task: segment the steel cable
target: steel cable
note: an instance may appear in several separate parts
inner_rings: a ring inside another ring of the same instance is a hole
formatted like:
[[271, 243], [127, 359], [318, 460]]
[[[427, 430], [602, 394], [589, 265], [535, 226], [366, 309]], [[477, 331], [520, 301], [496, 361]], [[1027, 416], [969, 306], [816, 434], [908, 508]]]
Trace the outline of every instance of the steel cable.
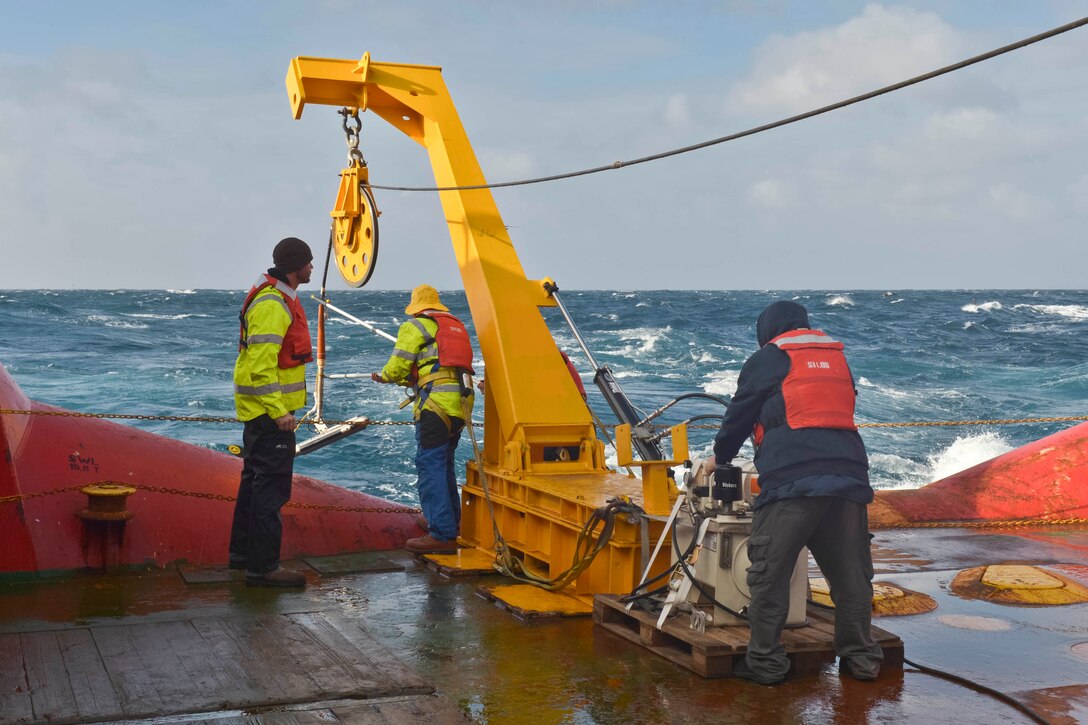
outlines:
[[521, 180], [476, 185], [433, 187], [412, 187], [371, 184], [371, 188], [394, 191], [421, 192], [433, 192], [490, 189], [530, 185], [578, 177], [632, 166], [683, 154], [757, 134], [804, 120], [849, 106], [935, 78], [1028, 46], [1078, 28], [1088, 24], [1088, 16], [1041, 33], [915, 77], [844, 100], [809, 111], [714, 139], [626, 161], [616, 161], [610, 164], [571, 172]]

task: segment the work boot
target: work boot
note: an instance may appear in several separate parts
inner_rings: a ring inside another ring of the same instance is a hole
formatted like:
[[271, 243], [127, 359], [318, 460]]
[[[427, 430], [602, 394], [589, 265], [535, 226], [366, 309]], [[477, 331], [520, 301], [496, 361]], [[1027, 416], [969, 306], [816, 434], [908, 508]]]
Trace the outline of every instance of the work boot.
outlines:
[[418, 514], [415, 518], [415, 522], [418, 528], [426, 532], [429, 531], [429, 523], [426, 517], [422, 514]]
[[839, 671], [840, 675], [848, 675], [853, 678], [860, 681], [871, 682], [876, 680], [879, 673], [879, 664], [875, 671], [859, 669], [852, 665], [848, 659], [841, 657], [839, 659]]
[[437, 539], [426, 533], [424, 536], [407, 540], [405, 547], [408, 551], [415, 553], [456, 553], [460, 548], [456, 540], [450, 540], [446, 541]]
[[279, 587], [304, 587], [306, 584], [306, 579], [304, 573], [286, 570], [281, 567], [261, 575], [246, 571], [246, 586], [252, 586]]
[[765, 686], [776, 686], [785, 682], [786, 677], [784, 676], [777, 678], [766, 676], [755, 672], [748, 666], [746, 658], [742, 657], [734, 660], [732, 671], [734, 676]]

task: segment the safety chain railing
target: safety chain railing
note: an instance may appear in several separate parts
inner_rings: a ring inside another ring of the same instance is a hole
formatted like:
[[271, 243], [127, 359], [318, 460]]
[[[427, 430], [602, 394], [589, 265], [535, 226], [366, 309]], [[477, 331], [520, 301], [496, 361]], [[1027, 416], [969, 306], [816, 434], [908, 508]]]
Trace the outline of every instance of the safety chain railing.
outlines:
[[[870, 529], [877, 530], [919, 528], [954, 528], [987, 529], [1076, 526], [1088, 525], [1088, 518], [1065, 518], [1051, 520], [1037, 519], [908, 522], [884, 524], [870, 523]], [[0, 496], [0, 504], [18, 502], [43, 497], [79, 491], [89, 486], [100, 487], [129, 487], [148, 492], [227, 502], [236, 502], [236, 497], [224, 494], [190, 491], [176, 488], [119, 481], [108, 480], [79, 484], [29, 493]], [[312, 510], [364, 513], [382, 513], [415, 515], [421, 513], [421, 509], [406, 507], [371, 507], [312, 504], [290, 501], [284, 507]]]
[[880, 524], [870, 521], [869, 528], [873, 530], [903, 529], [912, 528], [948, 528], [993, 529], [1033, 527], [1072, 526], [1088, 525], [1088, 518], [1067, 518], [1054, 520], [1038, 519], [989, 520], [912, 522]]
[[[152, 493], [157, 493], [228, 502], [236, 502], [236, 497], [223, 494], [193, 491], [175, 488], [112, 480], [85, 483], [28, 493], [0, 496], [0, 504], [27, 500], [42, 497], [78, 491], [91, 486], [100, 488], [119, 487], [129, 487]], [[367, 513], [387, 513], [416, 515], [422, 512], [419, 508], [403, 507], [367, 507], [312, 504], [290, 501], [283, 505], [287, 507], [314, 510]]]
[[[202, 416], [163, 416], [132, 414], [102, 413], [85, 413], [68, 411], [25, 410], [15, 409], [0, 409], [0, 415], [23, 415], [107, 419], [238, 424], [242, 422], [238, 418]], [[945, 427], [983, 425], [1005, 425], [1087, 421], [1088, 415], [1076, 416], [1005, 419], [988, 419], [945, 421], [921, 421], [860, 423], [857, 428], [928, 427]], [[414, 426], [414, 421], [370, 420], [368, 425], [379, 426]], [[349, 420], [323, 420], [326, 425], [350, 424], [357, 421]], [[719, 425], [688, 425], [689, 428], [717, 430]], [[481, 422], [473, 422], [474, 427], [484, 427]], [[613, 428], [616, 426], [610, 425], [604, 427]]]

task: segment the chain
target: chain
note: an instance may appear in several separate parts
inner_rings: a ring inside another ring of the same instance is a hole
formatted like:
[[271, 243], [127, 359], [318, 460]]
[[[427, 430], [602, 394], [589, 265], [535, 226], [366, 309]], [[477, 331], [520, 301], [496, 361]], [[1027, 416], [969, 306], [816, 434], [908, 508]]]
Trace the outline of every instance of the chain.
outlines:
[[72, 486], [24, 494], [9, 495], [0, 497], [0, 504], [14, 502], [73, 491], [79, 490], [90, 484], [79, 484]]
[[357, 108], [346, 108], [341, 108], [338, 112], [342, 117], [342, 128], [346, 136], [346, 142], [349, 150], [348, 157], [348, 166], [356, 165], [366, 167], [366, 162], [359, 147], [361, 124]]
[[[106, 480], [23, 494], [12, 495], [0, 497], [0, 504], [20, 501], [82, 490], [89, 486], [112, 487], [121, 487], [125, 486], [152, 493], [157, 493], [228, 502], [236, 502], [236, 497], [223, 494], [191, 491], [175, 488], [120, 481]], [[283, 506], [293, 508], [316, 510], [367, 513], [383, 513], [420, 514], [422, 509], [406, 507], [354, 507], [330, 505], [310, 504], [289, 501]]]
[[1064, 417], [1003, 419], [947, 421], [901, 422], [875, 423], [863, 423], [858, 425], [859, 428], [906, 427], [932, 427], [970, 425], [1007, 425], [1033, 423], [1068, 422], [1088, 420], [1088, 416], [1068, 416]]
[[[230, 423], [235, 424], [243, 422], [236, 418], [224, 417], [178, 416], [162, 416], [131, 414], [85, 413], [66, 411], [27, 410], [15, 409], [0, 409], [0, 415], [28, 415], [62, 417], [187, 422], [212, 423]], [[1067, 416], [1036, 418], [961, 420], [955, 421], [924, 421], [869, 423], [858, 424], [858, 428], [924, 427], [942, 427], [984, 425], [1003, 425], [1087, 421], [1088, 416]], [[369, 420], [368, 426], [415, 426], [414, 421]], [[355, 422], [351, 420], [322, 420], [327, 425], [349, 424]], [[688, 428], [718, 430], [719, 425], [688, 425]], [[484, 423], [473, 422], [473, 427], [482, 428]], [[606, 425], [602, 427], [614, 429], [616, 425]]]
[[28, 415], [52, 417], [92, 418], [101, 419], [116, 419], [158, 421], [203, 422], [210, 423], [241, 423], [237, 418], [217, 417], [171, 416], [161, 416], [130, 414], [86, 413], [67, 411], [0, 409], [0, 415]]
[[[957, 528], [980, 529], [1056, 526], [1079, 526], [1088, 524], [1088, 518], [1069, 518], [1052, 520], [1025, 519], [986, 521], [954, 521], [920, 522], [871, 526], [873, 530], [916, 528]], [[106, 480], [23, 494], [0, 496], [0, 504], [20, 501], [77, 491], [89, 486], [126, 486], [149, 492], [228, 502], [235, 502], [237, 497], [221, 494], [189, 491], [175, 488], [120, 481]], [[287, 502], [284, 507], [312, 510], [366, 513], [416, 514], [421, 513], [420, 508], [398, 507], [355, 507]]]
[[906, 522], [899, 524], [889, 524], [883, 525], [869, 524], [872, 530], [885, 529], [926, 528], [963, 528], [974, 529], [1007, 528], [1053, 526], [1078, 526], [1088, 524], [1088, 518], [1069, 518], [1056, 520], [1028, 519], [984, 521], [949, 521], [927, 522]]

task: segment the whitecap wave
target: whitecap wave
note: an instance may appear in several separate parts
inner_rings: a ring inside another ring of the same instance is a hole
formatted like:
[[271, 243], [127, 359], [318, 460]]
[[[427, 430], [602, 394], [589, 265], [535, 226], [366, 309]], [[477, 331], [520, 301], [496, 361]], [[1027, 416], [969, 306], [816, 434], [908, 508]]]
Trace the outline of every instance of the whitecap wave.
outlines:
[[991, 312], [997, 310], [1003, 309], [1003, 305], [998, 301], [994, 300], [980, 304], [972, 303], [967, 304], [961, 307], [961, 311], [973, 314], [976, 314], [980, 312]]
[[196, 290], [190, 289], [167, 289], [166, 292], [173, 294], [182, 294], [187, 295], [196, 294]]
[[929, 483], [928, 470], [926, 465], [895, 454], [871, 452], [869, 456], [871, 483], [876, 490], [914, 489]]
[[671, 327], [667, 326], [663, 328], [637, 328], [620, 330], [615, 333], [621, 340], [637, 340], [641, 344], [624, 346], [623, 355], [638, 355], [654, 351], [657, 343], [671, 331]]
[[107, 327], [127, 329], [148, 329], [149, 325], [142, 323], [130, 322], [114, 318], [110, 316], [102, 315], [91, 315], [86, 318], [88, 322], [95, 323], [100, 323]]
[[897, 304], [902, 302], [906, 300], [903, 298], [899, 298], [889, 302], [889, 304]]
[[736, 392], [739, 375], [739, 371], [727, 370], [710, 372], [703, 377], [708, 381], [701, 384], [704, 392], [721, 397], [726, 396], [731, 396]]
[[170, 315], [146, 313], [125, 313], [126, 316], [136, 318], [146, 319], [177, 320], [191, 318], [191, 317], [206, 318], [211, 316], [204, 314], [189, 313]]
[[928, 456], [929, 470], [929, 477], [933, 482], [963, 471], [973, 466], [996, 457], [1014, 449], [1011, 445], [995, 432], [985, 432], [956, 438], [954, 442], [944, 450], [932, 455]]
[[855, 303], [850, 296], [843, 294], [845, 295], [836, 295], [831, 297], [826, 300], [826, 304], [829, 306], [854, 306]]
[[860, 376], [857, 380], [857, 386], [871, 389], [876, 393], [899, 399], [912, 398], [915, 394], [907, 391], [903, 391], [890, 387], [881, 385], [874, 383], [864, 376]]
[[1074, 319], [1088, 319], [1088, 307], [1077, 305], [1036, 305], [1018, 304], [1013, 307], [1016, 309], [1025, 309], [1042, 314], [1059, 316]]

